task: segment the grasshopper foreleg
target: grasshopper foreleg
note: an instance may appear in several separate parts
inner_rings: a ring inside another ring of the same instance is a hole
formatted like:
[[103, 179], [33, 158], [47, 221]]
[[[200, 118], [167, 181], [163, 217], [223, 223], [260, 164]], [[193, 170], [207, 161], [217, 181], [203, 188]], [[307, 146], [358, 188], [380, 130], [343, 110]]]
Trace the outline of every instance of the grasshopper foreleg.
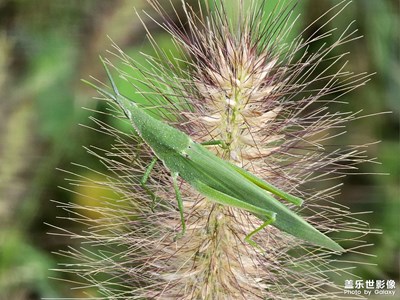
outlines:
[[157, 161], [157, 157], [154, 157], [149, 165], [146, 170], [140, 182], [140, 183], [142, 187], [152, 199], [152, 203], [151, 210], [154, 211], [154, 209], [156, 202], [157, 198], [153, 191], [146, 185], [147, 182], [151, 172], [153, 169]]
[[186, 230], [186, 226], [184, 217], [183, 208], [183, 204], [179, 188], [178, 183], [177, 176], [178, 178], [178, 173], [172, 173], [173, 184], [176, 196], [176, 199], [177, 201], [180, 214], [181, 221], [182, 227], [182, 231], [175, 237], [178, 238], [179, 238], [183, 236]]

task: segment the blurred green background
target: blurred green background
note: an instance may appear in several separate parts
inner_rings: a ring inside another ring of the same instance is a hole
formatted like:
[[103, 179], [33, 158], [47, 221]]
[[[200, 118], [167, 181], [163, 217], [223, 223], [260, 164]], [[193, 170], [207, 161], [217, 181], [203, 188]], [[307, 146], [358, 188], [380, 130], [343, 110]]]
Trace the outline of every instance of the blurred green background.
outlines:
[[[82, 163], [97, 170], [103, 169], [94, 158], [86, 154], [83, 145], [106, 145], [113, 142], [77, 124], [91, 124], [87, 116], [96, 114], [82, 108], [103, 109], [93, 98], [95, 92], [80, 82], [81, 77], [88, 79], [90, 75], [100, 79], [104, 76], [97, 56], [111, 48], [107, 35], [128, 53], [136, 57], [140, 51], [151, 53], [151, 48], [145, 37], [145, 31], [134, 11], [149, 8], [145, 0], [68, 0], [1, 0], [0, 6], [0, 300], [39, 299], [43, 297], [86, 297], [81, 290], [70, 290], [70, 284], [49, 279], [62, 276], [48, 270], [56, 268], [62, 258], [51, 253], [68, 246], [71, 240], [47, 234], [51, 229], [45, 222], [61, 226], [72, 226], [55, 218], [62, 213], [50, 200], [79, 202], [83, 199], [57, 187], [64, 184], [65, 173], [55, 170], [59, 168], [82, 173], [69, 162]], [[400, 155], [399, 132], [400, 104], [400, 39], [399, 0], [354, 0], [352, 4], [332, 22], [331, 27], [345, 28], [353, 19], [363, 38], [338, 48], [337, 53], [350, 51], [348, 69], [357, 72], [377, 73], [367, 85], [346, 95], [343, 99], [349, 102], [348, 109], [354, 111], [362, 109], [365, 115], [389, 110], [393, 113], [358, 120], [349, 126], [347, 135], [339, 143], [351, 144], [383, 141], [368, 148], [368, 156], [379, 158], [380, 164], [366, 164], [361, 166], [361, 173], [390, 173], [390, 176], [362, 175], [345, 178], [342, 196], [337, 200], [357, 211], [375, 211], [363, 218], [374, 228], [383, 229], [383, 235], [368, 237], [368, 241], [376, 245], [365, 250], [370, 254], [356, 259], [375, 265], [362, 265], [352, 272], [366, 279], [394, 279], [399, 283], [400, 241]], [[329, 0], [301, 1], [297, 11], [301, 14], [299, 28], [315, 19], [339, 1]], [[157, 41], [167, 48], [171, 42], [169, 37], [142, 14]], [[96, 293], [94, 288], [90, 293], [94, 297]]]

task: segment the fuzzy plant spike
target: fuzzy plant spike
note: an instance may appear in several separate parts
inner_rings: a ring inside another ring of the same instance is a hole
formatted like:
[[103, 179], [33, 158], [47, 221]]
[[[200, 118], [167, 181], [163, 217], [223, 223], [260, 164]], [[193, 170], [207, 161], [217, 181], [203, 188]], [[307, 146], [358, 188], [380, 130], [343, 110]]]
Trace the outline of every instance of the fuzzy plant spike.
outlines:
[[[332, 242], [328, 247], [297, 236], [277, 225], [260, 228], [264, 223], [254, 211], [220, 203], [185, 177], [171, 177], [171, 164], [152, 159], [157, 152], [140, 132], [140, 125], [127, 121], [132, 128], [130, 133], [125, 133], [99, 120], [93, 119], [97, 129], [116, 139], [112, 149], [87, 148], [88, 152], [97, 157], [109, 170], [98, 180], [77, 177], [71, 182], [76, 188], [89, 185], [113, 191], [119, 195], [119, 200], [99, 199], [99, 206], [82, 206], [74, 203], [59, 205], [70, 214], [68, 218], [88, 226], [84, 233], [74, 233], [63, 229], [64, 234], [82, 241], [81, 245], [59, 253], [74, 260], [60, 270], [82, 277], [80, 288], [96, 288], [98, 299], [359, 299], [363, 297], [343, 295], [341, 284], [333, 281], [332, 276], [349, 276], [349, 261], [345, 267], [334, 263], [340, 259], [341, 244], [349, 253], [358, 254], [367, 246], [362, 237], [375, 231], [335, 200], [341, 193], [336, 179], [356, 171], [358, 164], [373, 161], [364, 154], [366, 145], [334, 146], [335, 137], [343, 133], [347, 123], [360, 117], [359, 113], [335, 111], [331, 107], [340, 103], [339, 97], [364, 84], [369, 79], [367, 74], [354, 74], [345, 70], [344, 55], [332, 56], [332, 50], [357, 38], [356, 31], [346, 28], [332, 46], [324, 42], [335, 30], [326, 28], [331, 20], [348, 5], [342, 1], [318, 19], [322, 34], [302, 37], [311, 24], [296, 38], [289, 39], [296, 19], [292, 14], [296, 3], [280, 0], [272, 11], [266, 10], [267, 0], [237, 0], [237, 14], [228, 13], [226, 6], [228, 0], [199, 0], [195, 8], [181, 0], [184, 16], [173, 18], [170, 11], [181, 11], [172, 2], [168, 5], [154, 0], [148, 0], [158, 16], [146, 15], [170, 34], [179, 53], [179, 57], [175, 57], [159, 47], [147, 28], [148, 37], [158, 55], [145, 55], [150, 68], [145, 68], [114, 44], [111, 54], [125, 68], [118, 68], [112, 59], [105, 59], [107, 73], [117, 75], [130, 83], [134, 92], [148, 99], [153, 112], [155, 107], [162, 122], [178, 130], [197, 143], [206, 143], [207, 150], [230, 165], [234, 165], [304, 202], [301, 207], [284, 201], [275, 192], [266, 194], [285, 206]], [[110, 106], [109, 115], [125, 120], [134, 116], [120, 105], [118, 87], [97, 82], [96, 87]], [[202, 168], [200, 158], [197, 165], [185, 166], [185, 171], [191, 174]], [[160, 126], [152, 129], [155, 136], [164, 134]], [[216, 171], [204, 176], [216, 179], [220, 174]], [[131, 76], [138, 71], [143, 74], [142, 80]], [[231, 188], [239, 193], [242, 182]], [[183, 202], [176, 202], [178, 192]], [[250, 232], [253, 243], [246, 240]], [[152, 90], [144, 92], [143, 85]]]

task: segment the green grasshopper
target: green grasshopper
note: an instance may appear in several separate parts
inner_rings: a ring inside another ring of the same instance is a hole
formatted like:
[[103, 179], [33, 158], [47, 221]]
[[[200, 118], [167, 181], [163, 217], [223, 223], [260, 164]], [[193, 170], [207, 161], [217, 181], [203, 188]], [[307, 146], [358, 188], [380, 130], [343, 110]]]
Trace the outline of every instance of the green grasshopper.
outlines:
[[85, 82], [95, 88], [98, 92], [111, 99], [120, 107], [133, 126], [137, 133], [152, 150], [155, 156], [146, 170], [141, 183], [144, 188], [149, 191], [145, 184], [157, 160], [160, 160], [171, 173], [172, 181], [179, 209], [182, 227], [181, 236], [185, 233], [186, 226], [184, 217], [182, 200], [178, 185], [178, 176], [183, 179], [202, 195], [217, 203], [230, 206], [248, 211], [261, 219], [264, 223], [246, 236], [245, 241], [252, 245], [257, 246], [250, 238], [268, 225], [272, 225], [283, 231], [308, 242], [336, 251], [345, 251], [341, 246], [319, 231], [272, 196], [271, 193], [293, 204], [300, 206], [304, 201], [281, 190], [239, 167], [232, 164], [218, 157], [204, 147], [208, 145], [217, 145], [219, 141], [213, 141], [202, 144], [195, 142], [186, 134], [149, 115], [135, 103], [119, 93], [109, 70], [104, 60], [100, 58], [110, 81], [113, 90], [113, 94], [89, 82]]

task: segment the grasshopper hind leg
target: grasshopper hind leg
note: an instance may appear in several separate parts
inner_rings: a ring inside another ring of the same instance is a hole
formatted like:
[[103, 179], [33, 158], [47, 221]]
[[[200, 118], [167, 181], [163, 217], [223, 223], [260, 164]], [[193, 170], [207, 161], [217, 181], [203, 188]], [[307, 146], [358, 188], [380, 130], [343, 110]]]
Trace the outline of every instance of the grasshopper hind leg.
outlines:
[[251, 237], [253, 236], [269, 225], [270, 225], [275, 222], [276, 218], [276, 213], [272, 213], [268, 212], [268, 214], [265, 213], [264, 215], [267, 219], [263, 224], [254, 230], [246, 236], [244, 240], [249, 244], [253, 246], [253, 247], [260, 248], [257, 243], [252, 240]]
[[276, 221], [276, 213], [262, 208], [251, 204], [243, 200], [233, 197], [215, 189], [201, 182], [197, 182], [195, 186], [198, 191], [207, 197], [211, 200], [217, 203], [234, 207], [248, 211], [256, 215], [257, 216], [261, 216], [262, 219], [266, 219], [263, 224], [250, 233], [245, 237], [245, 241], [251, 245], [257, 248], [262, 249], [250, 238], [260, 231], [269, 225]]
[[225, 141], [221, 140], [209, 140], [211, 141], [207, 141], [200, 143], [202, 146], [219, 146], [223, 149], [227, 149], [228, 148], [228, 144]]

